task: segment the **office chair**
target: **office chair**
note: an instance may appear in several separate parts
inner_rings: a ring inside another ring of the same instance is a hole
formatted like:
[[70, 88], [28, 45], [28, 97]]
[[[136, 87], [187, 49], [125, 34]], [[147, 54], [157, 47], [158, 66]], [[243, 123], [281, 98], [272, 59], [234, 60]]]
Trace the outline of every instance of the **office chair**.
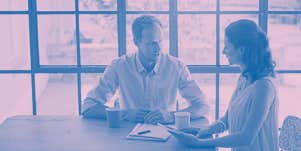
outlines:
[[279, 146], [281, 150], [282, 151], [301, 151], [301, 119], [295, 116], [287, 116], [284, 121], [281, 130], [280, 128], [279, 142]]

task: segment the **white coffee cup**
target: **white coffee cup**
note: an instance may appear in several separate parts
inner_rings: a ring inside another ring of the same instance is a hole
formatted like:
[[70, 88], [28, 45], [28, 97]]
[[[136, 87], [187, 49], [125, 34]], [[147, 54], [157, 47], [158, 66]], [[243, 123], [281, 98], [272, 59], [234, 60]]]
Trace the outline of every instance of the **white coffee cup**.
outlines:
[[176, 112], [174, 113], [175, 119], [175, 125], [177, 129], [179, 129], [188, 128], [190, 125], [190, 113], [188, 112]]

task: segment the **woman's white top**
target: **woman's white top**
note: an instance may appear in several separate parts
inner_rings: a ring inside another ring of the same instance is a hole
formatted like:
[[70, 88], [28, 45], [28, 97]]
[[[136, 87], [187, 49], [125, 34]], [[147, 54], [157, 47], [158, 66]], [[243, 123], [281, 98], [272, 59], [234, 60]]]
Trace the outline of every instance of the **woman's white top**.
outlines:
[[[251, 113], [255, 112], [259, 105], [255, 106], [254, 103], [256, 101], [261, 101], [260, 105], [265, 105], [265, 112], [261, 115], [265, 117], [260, 121], [253, 121], [255, 122], [259, 122], [261, 123], [259, 128], [255, 134], [248, 134], [250, 135], [254, 135], [254, 138], [250, 146], [236, 147], [231, 150], [234, 151], [274, 151], [279, 150], [278, 145], [278, 101], [277, 92], [275, 87], [271, 78], [267, 77], [262, 78], [257, 80], [251, 84], [247, 84], [247, 80], [242, 76], [241, 76], [238, 81], [237, 87], [231, 99], [230, 103], [228, 107], [228, 118], [227, 123], [229, 127], [229, 133], [235, 133], [241, 131], [245, 126], [246, 121], [252, 120]], [[268, 91], [269, 96], [264, 100], [256, 99], [252, 96], [256, 96], [254, 94], [258, 93], [258, 86], [266, 86]]]

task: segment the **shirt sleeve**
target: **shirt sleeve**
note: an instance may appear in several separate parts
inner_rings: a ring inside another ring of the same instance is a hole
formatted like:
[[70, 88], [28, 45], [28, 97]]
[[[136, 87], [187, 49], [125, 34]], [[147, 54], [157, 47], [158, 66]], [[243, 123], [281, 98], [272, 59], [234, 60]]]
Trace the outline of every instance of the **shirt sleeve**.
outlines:
[[180, 72], [180, 76], [178, 88], [181, 95], [184, 98], [189, 102], [191, 106], [196, 106], [200, 107], [198, 111], [199, 113], [197, 114], [200, 114], [204, 116], [207, 116], [209, 111], [209, 107], [206, 101], [205, 102], [205, 97], [203, 93], [197, 84], [195, 80], [192, 79], [190, 73], [188, 69], [185, 65], [182, 65]]
[[88, 92], [87, 96], [84, 101], [83, 110], [84, 111], [88, 109], [97, 105], [104, 105], [115, 93], [119, 85], [119, 81], [117, 72], [118, 70], [118, 60], [114, 60], [105, 70], [103, 77], [101, 78], [100, 79], [98, 83], [93, 89]]

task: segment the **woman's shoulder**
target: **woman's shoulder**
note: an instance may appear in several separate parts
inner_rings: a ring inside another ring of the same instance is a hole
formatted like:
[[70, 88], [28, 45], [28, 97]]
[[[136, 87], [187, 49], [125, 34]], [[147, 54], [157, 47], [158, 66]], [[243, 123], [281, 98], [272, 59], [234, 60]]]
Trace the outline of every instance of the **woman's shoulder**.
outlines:
[[264, 76], [266, 77], [262, 77], [258, 79], [255, 81], [254, 82], [255, 85], [263, 85], [270, 86], [274, 86], [274, 78], [269, 76]]
[[276, 90], [273, 77], [265, 76], [267, 77], [263, 77], [255, 81], [254, 82], [254, 86], [257, 91], [267, 91], [274, 92], [275, 94]]

